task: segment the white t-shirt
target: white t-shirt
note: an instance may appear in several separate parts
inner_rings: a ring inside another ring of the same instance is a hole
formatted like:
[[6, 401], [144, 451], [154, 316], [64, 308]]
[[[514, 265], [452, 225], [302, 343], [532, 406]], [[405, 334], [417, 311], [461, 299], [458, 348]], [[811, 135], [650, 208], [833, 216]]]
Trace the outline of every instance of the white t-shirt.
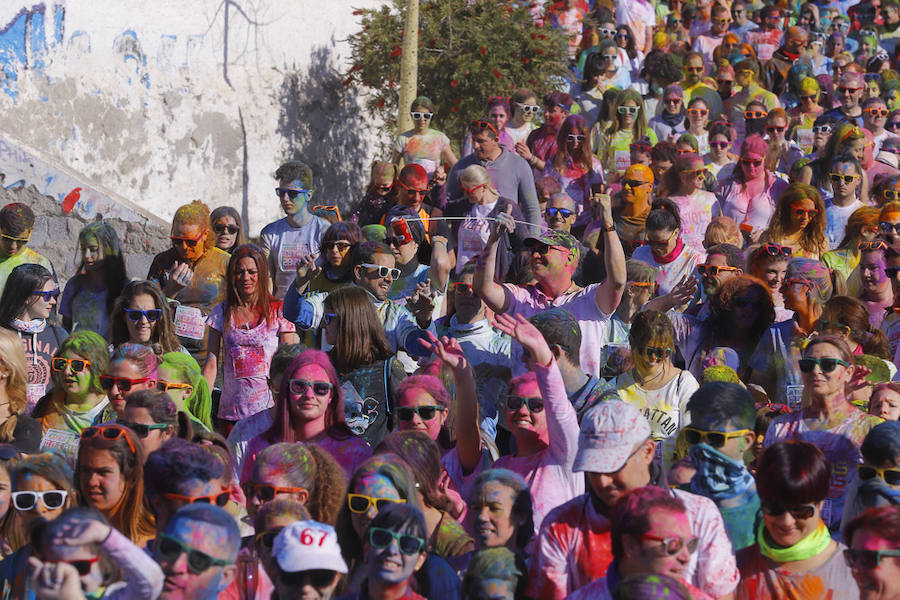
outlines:
[[689, 196], [671, 196], [670, 199], [678, 206], [682, 224], [682, 239], [686, 248], [699, 255], [705, 255], [703, 243], [707, 229], [713, 217], [721, 215], [722, 211], [717, 198], [713, 193], [702, 190], [697, 190]]
[[848, 206], [844, 207], [838, 206], [831, 201], [826, 202], [826, 216], [827, 220], [826, 231], [826, 236], [830, 244], [831, 248], [837, 248], [844, 237], [846, 226], [849, 218], [853, 212], [864, 205], [859, 199]]
[[487, 216], [493, 211], [496, 206], [496, 202], [484, 205], [478, 204], [472, 204], [467, 219], [461, 223], [458, 231], [457, 244], [457, 273], [461, 272], [466, 263], [483, 251], [489, 238], [491, 222], [487, 220]]
[[291, 226], [286, 217], [265, 226], [260, 235], [260, 246], [268, 257], [270, 273], [275, 283], [275, 296], [279, 299], [283, 299], [289, 286], [296, 276], [296, 266], [301, 259], [310, 254], [318, 254], [321, 240], [324, 233], [331, 224], [323, 218], [314, 216], [306, 224], [298, 228]]
[[669, 263], [663, 264], [656, 261], [649, 245], [641, 246], [634, 251], [632, 258], [645, 263], [657, 269], [658, 274], [657, 281], [659, 288], [658, 295], [668, 294], [672, 289], [683, 277], [692, 275], [697, 266], [701, 261], [701, 257], [690, 250], [685, 243], [685, 248], [677, 258]]

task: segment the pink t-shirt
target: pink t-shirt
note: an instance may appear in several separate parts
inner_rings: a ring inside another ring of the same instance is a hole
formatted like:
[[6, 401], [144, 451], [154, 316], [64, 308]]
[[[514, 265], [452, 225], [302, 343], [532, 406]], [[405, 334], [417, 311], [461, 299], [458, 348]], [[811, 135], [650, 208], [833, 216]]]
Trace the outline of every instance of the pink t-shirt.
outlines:
[[742, 190], [742, 185], [734, 179], [727, 181], [719, 188], [718, 197], [721, 203], [723, 214], [731, 218], [739, 225], [745, 222], [750, 224], [754, 230], [764, 230], [768, 225], [775, 208], [775, 202], [788, 186], [786, 182], [768, 172], [766, 186], [761, 193], [751, 197], [746, 191]]
[[602, 345], [594, 342], [605, 339], [611, 316], [603, 312], [597, 304], [596, 293], [599, 283], [567, 293], [551, 299], [534, 285], [518, 286], [511, 284], [502, 284], [508, 293], [510, 304], [506, 314], [521, 314], [527, 318], [551, 307], [563, 308], [572, 314], [578, 322], [582, 335], [580, 354], [581, 367], [585, 372], [600, 377]]
[[535, 371], [544, 404], [550, 446], [537, 453], [526, 457], [503, 456], [494, 463], [494, 468], [507, 468], [521, 475], [529, 483], [533, 501], [533, 519], [536, 534], [545, 515], [554, 508], [584, 493], [584, 477], [582, 473], [574, 473], [572, 469], [578, 444], [579, 428], [576, 412], [568, 399], [563, 381], [555, 360], [548, 366], [535, 365]]
[[272, 357], [279, 344], [279, 334], [296, 332], [295, 325], [283, 317], [281, 301], [273, 305], [276, 313], [269, 324], [264, 318], [253, 328], [236, 327], [232, 321], [226, 333], [224, 325], [224, 302], [215, 306], [208, 318], [208, 326], [222, 334], [223, 343], [224, 383], [218, 414], [219, 418], [231, 421], [238, 421], [267, 409], [274, 404], [268, 385], [268, 376]]
[[[567, 600], [612, 600], [613, 596], [608, 584], [607, 578], [603, 577], [569, 595]], [[692, 585], [681, 581], [691, 594], [692, 600], [713, 600], [713, 597]]]
[[[609, 521], [595, 510], [587, 495], [573, 499], [547, 515], [536, 542], [529, 587], [532, 596], [545, 600], [555, 600], [565, 598], [574, 591], [589, 584], [605, 574], [612, 557]], [[692, 532], [700, 541], [697, 551], [692, 554], [685, 573], [685, 579], [713, 597], [725, 596], [736, 588], [739, 580], [739, 574], [731, 542], [725, 529], [724, 522], [715, 504], [707, 498], [677, 489], [671, 492], [685, 504]]]
[[[345, 471], [349, 477], [359, 465], [372, 455], [372, 449], [365, 440], [354, 435], [346, 438], [335, 438], [326, 434], [322, 439], [313, 443], [332, 455]], [[261, 452], [271, 444], [261, 435], [251, 440], [247, 446], [241, 471], [240, 479], [242, 483], [252, 480], [253, 467], [256, 459]]]
[[682, 224], [681, 237], [686, 247], [699, 256], [704, 256], [706, 251], [703, 244], [707, 228], [714, 217], [721, 215], [721, 208], [718, 200], [713, 193], [702, 190], [697, 190], [689, 196], [671, 196], [670, 199], [678, 206]]

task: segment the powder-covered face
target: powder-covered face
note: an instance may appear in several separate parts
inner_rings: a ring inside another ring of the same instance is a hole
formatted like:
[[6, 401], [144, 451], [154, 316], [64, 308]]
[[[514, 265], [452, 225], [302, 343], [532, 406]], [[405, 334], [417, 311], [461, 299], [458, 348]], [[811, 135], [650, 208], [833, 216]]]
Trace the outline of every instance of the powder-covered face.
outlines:
[[[163, 591], [159, 598], [166, 600], [214, 600], [223, 589], [230, 583], [233, 576], [233, 569], [227, 570], [227, 567], [213, 566], [198, 575], [189, 571], [186, 554], [182, 553], [174, 560], [163, 559], [157, 554], [157, 560], [165, 575]], [[227, 533], [224, 529], [187, 518], [175, 518], [166, 529], [164, 533], [187, 547], [201, 551], [214, 558], [228, 560], [224, 550], [228, 547]]]
[[884, 285], [887, 280], [886, 270], [886, 260], [884, 251], [878, 251], [864, 252], [861, 257], [859, 268], [863, 289], [865, 293], [870, 294], [875, 293]]
[[108, 450], [89, 447], [85, 447], [81, 450], [79, 464], [79, 486], [85, 502], [90, 506], [102, 512], [110, 511], [120, 500], [125, 490], [126, 484], [125, 479], [115, 458]]
[[[852, 574], [859, 588], [861, 600], [886, 600], [892, 598], [900, 597], [900, 560], [896, 557], [882, 557], [875, 569], [851, 569]], [[855, 550], [877, 551], [884, 550], [894, 551], [897, 547], [896, 543], [883, 538], [876, 532], [864, 528], [856, 531], [849, 546]]]
[[803, 198], [792, 202], [790, 208], [790, 225], [796, 231], [805, 229], [808, 225], [814, 221], [817, 211], [815, 202], [811, 199], [807, 198]]
[[32, 234], [32, 230], [30, 229], [22, 233], [15, 235], [5, 232], [0, 227], [0, 256], [7, 258], [18, 254], [25, 248]]
[[513, 582], [501, 579], [491, 578], [475, 578], [472, 584], [469, 597], [474, 600], [513, 600], [515, 597], [515, 585]]
[[469, 500], [468, 506], [475, 540], [479, 548], [506, 546], [514, 538], [518, 524], [514, 521], [513, 510], [515, 499], [515, 491], [504, 484], [497, 481], [487, 481], [480, 489], [478, 495], [474, 494]]
[[[380, 269], [369, 267], [355, 266], [355, 283], [368, 291], [380, 301], [385, 300], [393, 282], [393, 278], [389, 272], [385, 277], [379, 274]], [[370, 264], [387, 267], [389, 269], [395, 268], [395, 259], [393, 254], [386, 254], [379, 252], [372, 257]]]
[[[395, 584], [407, 581], [424, 562], [425, 558], [425, 553], [406, 554], [400, 551], [399, 541], [395, 536], [386, 547], [379, 548], [365, 541], [365, 550], [368, 579], [389, 584]], [[394, 532], [401, 535], [414, 535], [408, 527]]]
[[[398, 428], [402, 431], [422, 431], [427, 433], [431, 439], [436, 441], [447, 416], [447, 410], [435, 410], [433, 418], [426, 421], [417, 413], [413, 413], [413, 418], [409, 421], [398, 419]], [[398, 407], [443, 407], [439, 402], [423, 389], [411, 389], [406, 391], [396, 399]]]
[[101, 245], [95, 236], [87, 236], [79, 242], [82, 264], [86, 270], [91, 271], [102, 268], [105, 256]]
[[857, 189], [861, 182], [860, 175], [855, 165], [851, 163], [838, 162], [833, 165], [831, 172], [837, 174], [850, 177], [851, 181], [845, 181], [846, 177], [841, 177], [839, 181], [831, 180], [831, 184], [834, 195], [841, 198], [846, 198], [855, 197]]
[[641, 565], [647, 568], [647, 572], [664, 574], [677, 579], [683, 579], [691, 555], [687, 548], [687, 543], [693, 536], [687, 515], [683, 513], [655, 508], [650, 510], [647, 516], [654, 537], [667, 538], [679, 538], [683, 541], [681, 551], [674, 555], [668, 555], [663, 548], [663, 542], [648, 539], [634, 540], [631, 536], [627, 536], [625, 545], [626, 549], [626, 561], [632, 565]]
[[765, 303], [762, 290], [754, 286], [754, 287], [747, 288], [735, 295], [732, 301], [732, 307], [733, 321], [736, 328], [742, 330], [749, 330], [757, 323], [761, 311]]
[[[54, 540], [47, 540], [41, 550], [42, 558], [47, 561], [63, 561], [92, 560], [97, 557], [96, 551], [85, 545], [70, 545], [58, 543]], [[88, 573], [79, 577], [83, 591], [88, 594], [96, 592], [102, 584], [104, 576], [100, 567], [100, 563], [95, 561], [91, 565]]]
[[[81, 372], [73, 372], [71, 362], [66, 365], [65, 371], [62, 374], [62, 384], [67, 396], [76, 401], [82, 398], [91, 391], [92, 374], [93, 366], [87, 365]], [[87, 360], [85, 357], [77, 353], [73, 350], [67, 350], [59, 355], [66, 359]]]
[[[287, 474], [297, 468], [293, 461], [297, 458], [293, 452], [283, 452], [273, 456], [270, 451], [265, 460], [257, 460], [254, 464], [252, 478], [252, 484], [273, 486], [277, 488], [300, 488], [296, 481]], [[290, 499], [305, 504], [309, 495], [307, 491], [281, 491], [276, 493], [272, 500], [281, 499]], [[263, 505], [269, 503], [260, 499], [258, 494], [248, 494], [247, 501], [248, 512], [253, 518]], [[303, 454], [304, 461], [309, 455]]]
[[872, 394], [869, 405], [869, 414], [875, 415], [887, 420], [900, 420], [900, 394], [889, 388], [884, 388]]
[[[799, 519], [794, 517], [789, 510], [778, 516], [763, 514], [763, 519], [766, 529], [775, 543], [781, 546], [787, 547], [792, 546], [808, 536], [814, 533], [820, 522], [820, 513], [822, 506], [821, 502], [815, 505], [814, 515], [807, 519]], [[795, 508], [789, 504], [784, 508]]]
[[282, 208], [287, 215], [293, 215], [306, 210], [306, 206], [312, 196], [312, 191], [307, 188], [303, 181], [299, 179], [293, 180], [280, 180], [279, 185], [282, 190], [287, 190], [300, 191], [293, 200], [290, 197], [287, 193], [282, 194], [280, 200]]
[[[532, 412], [524, 402], [517, 410], [505, 409], [508, 429], [512, 432], [514, 437], [523, 439], [536, 437], [542, 439], [546, 438], [547, 434], [546, 409], [538, 412]], [[541, 393], [536, 381], [526, 381], [518, 384], [515, 389], [510, 390], [510, 395], [526, 398], [536, 398], [542, 401]]]
[[205, 244], [209, 231], [199, 225], [187, 223], [174, 223], [172, 229], [171, 237], [173, 246], [179, 259], [191, 263], [195, 262], [201, 258], [205, 252]]
[[[838, 364], [831, 372], [825, 373], [818, 364], [808, 373], [800, 373], [806, 390], [815, 398], [824, 398], [843, 393], [844, 387], [850, 380], [853, 372], [852, 365], [848, 367]], [[821, 343], [813, 346], [805, 353], [804, 357], [816, 359], [831, 358], [844, 360], [838, 349], [829, 343]]]
[[112, 387], [107, 390], [107, 396], [110, 402], [110, 406], [120, 418], [124, 415], [125, 405], [125, 396], [129, 393], [140, 390], [153, 389], [156, 387], [156, 379], [151, 379], [138, 383], [133, 382], [137, 380], [144, 379], [146, 376], [141, 369], [134, 361], [124, 358], [120, 358], [110, 363], [105, 375], [107, 375], [118, 378], [125, 378], [133, 380], [130, 390], [127, 391], [120, 389], [119, 384], [117, 379]]
[[11, 503], [11, 496], [12, 486], [9, 471], [3, 466], [0, 470], [0, 519], [2, 519], [10, 509]]
[[[177, 370], [165, 364], [161, 364], [158, 368], [158, 377], [160, 382], [171, 383], [190, 384], [190, 382], [185, 380]], [[187, 399], [193, 392], [193, 387], [180, 387], [176, 388], [172, 387], [166, 392], [169, 397], [175, 404], [178, 410], [184, 410], [185, 403]]]
[[245, 302], [255, 297], [259, 281], [259, 269], [254, 259], [248, 256], [240, 259], [235, 267], [233, 275], [234, 279], [234, 286], [238, 294]]
[[299, 394], [289, 391], [290, 409], [294, 418], [303, 422], [320, 421], [324, 425], [326, 414], [333, 397], [333, 393], [330, 389], [325, 395], [319, 396], [314, 392], [315, 383], [330, 383], [327, 371], [317, 364], [307, 364], [296, 370], [291, 379], [302, 379], [314, 385], [307, 385], [305, 393]]
[[497, 131], [502, 130], [509, 118], [509, 116], [506, 111], [502, 106], [493, 106], [488, 115], [488, 120], [496, 127]]
[[[373, 472], [364, 472], [358, 479], [352, 489], [347, 493], [354, 493], [368, 496], [372, 498], [385, 498], [400, 501], [404, 500], [392, 481], [384, 475]], [[370, 503], [367, 512], [361, 513], [351, 512], [351, 520], [355, 533], [362, 539], [371, 522], [378, 513], [374, 503]]]

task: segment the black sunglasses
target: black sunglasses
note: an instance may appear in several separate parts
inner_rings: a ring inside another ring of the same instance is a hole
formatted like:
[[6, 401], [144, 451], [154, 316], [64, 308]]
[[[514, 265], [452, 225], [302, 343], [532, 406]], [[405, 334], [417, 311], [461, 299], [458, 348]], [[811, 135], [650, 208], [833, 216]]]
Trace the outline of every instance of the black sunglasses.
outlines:
[[321, 569], [312, 569], [303, 571], [291, 572], [280, 571], [278, 576], [285, 585], [291, 588], [300, 589], [308, 582], [312, 587], [319, 588], [324, 588], [330, 585], [334, 580], [336, 571]]
[[870, 571], [876, 569], [880, 564], [882, 558], [887, 557], [900, 557], [900, 550], [874, 550], [852, 549], [845, 549], [843, 553], [847, 566], [856, 571]]
[[273, 547], [275, 537], [282, 531], [282, 527], [272, 529], [262, 532], [255, 535], [254, 538], [258, 545], [264, 546], [265, 548], [270, 549]]
[[178, 559], [181, 554], [187, 554], [188, 569], [195, 575], [201, 574], [213, 566], [226, 566], [232, 563], [228, 561], [215, 558], [199, 550], [193, 548], [176, 539], [165, 534], [160, 534], [156, 548], [157, 556], [168, 561], [174, 561]]
[[287, 195], [289, 199], [294, 200], [298, 195], [303, 194], [309, 193], [310, 190], [306, 189], [298, 190], [283, 188], [280, 187], [275, 190], [278, 197], [281, 198], [285, 195]]
[[506, 402], [507, 409], [515, 411], [520, 409], [525, 404], [531, 413], [541, 413], [544, 409], [544, 404], [541, 398], [528, 398], [520, 396], [508, 396]]
[[238, 226], [234, 225], [217, 224], [212, 227], [216, 233], [221, 235], [227, 233], [232, 235], [238, 233], [240, 230]]
[[434, 406], [404, 407], [398, 407], [396, 410], [398, 420], [403, 421], [412, 421], [416, 413], [424, 421], [429, 421], [435, 418], [437, 412], [442, 412], [446, 409], [442, 406], [432, 405]]
[[815, 513], [815, 506], [810, 504], [796, 506], [788, 508], [778, 505], [764, 502], [760, 504], [763, 513], [769, 516], [777, 517], [789, 512], [794, 519], [803, 520], [811, 518]]

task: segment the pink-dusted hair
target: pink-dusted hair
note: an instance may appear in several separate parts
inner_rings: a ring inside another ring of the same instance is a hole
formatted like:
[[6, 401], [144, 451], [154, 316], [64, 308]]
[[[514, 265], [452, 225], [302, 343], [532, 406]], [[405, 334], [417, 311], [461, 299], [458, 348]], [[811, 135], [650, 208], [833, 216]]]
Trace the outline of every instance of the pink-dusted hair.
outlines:
[[292, 443], [296, 441], [294, 437], [293, 416], [290, 409], [290, 381], [300, 369], [308, 365], [317, 365], [326, 372], [329, 381], [332, 385], [331, 400], [326, 410], [325, 421], [326, 429], [334, 436], [342, 438], [353, 436], [352, 431], [346, 426], [344, 410], [344, 395], [338, 375], [327, 354], [319, 350], [307, 349], [293, 359], [284, 373], [276, 402], [277, 408], [272, 426], [267, 431], [265, 436], [271, 443], [284, 442]]
[[395, 398], [400, 398], [404, 394], [414, 389], [422, 389], [443, 406], [448, 409], [452, 403], [446, 388], [442, 381], [436, 376], [428, 374], [417, 374], [409, 377], [401, 383], [395, 393]]

